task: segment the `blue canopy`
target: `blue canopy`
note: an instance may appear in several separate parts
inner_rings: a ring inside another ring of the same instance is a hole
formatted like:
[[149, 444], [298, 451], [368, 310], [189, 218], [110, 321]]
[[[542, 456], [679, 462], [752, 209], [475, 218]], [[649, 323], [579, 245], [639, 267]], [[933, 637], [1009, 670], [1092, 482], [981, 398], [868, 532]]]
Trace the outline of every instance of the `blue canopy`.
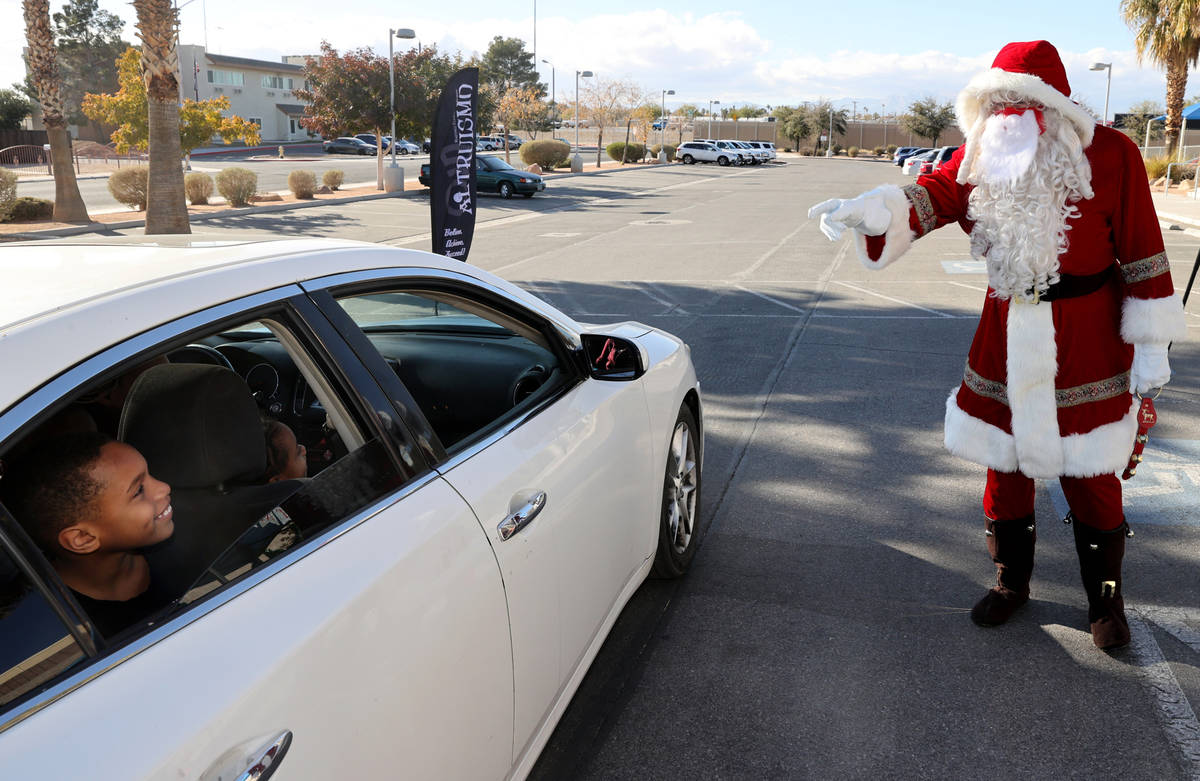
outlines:
[[[1200, 102], [1186, 107], [1182, 110], [1182, 118], [1185, 120], [1200, 120]], [[1159, 115], [1161, 116], [1154, 117], [1153, 120], [1166, 120], [1166, 115]]]

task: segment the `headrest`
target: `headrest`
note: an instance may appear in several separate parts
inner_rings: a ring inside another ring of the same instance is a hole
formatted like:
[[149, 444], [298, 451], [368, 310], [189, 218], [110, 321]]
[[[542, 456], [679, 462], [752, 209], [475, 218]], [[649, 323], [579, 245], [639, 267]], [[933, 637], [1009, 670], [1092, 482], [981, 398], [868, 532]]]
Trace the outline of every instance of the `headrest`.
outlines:
[[119, 439], [138, 449], [144, 457], [153, 476], [177, 488], [213, 487], [227, 483], [248, 482], [260, 478], [266, 468], [265, 442], [257, 406], [246, 384], [236, 373], [224, 367], [198, 364], [167, 364], [153, 367], [142, 373], [131, 389], [123, 408], [119, 431]]

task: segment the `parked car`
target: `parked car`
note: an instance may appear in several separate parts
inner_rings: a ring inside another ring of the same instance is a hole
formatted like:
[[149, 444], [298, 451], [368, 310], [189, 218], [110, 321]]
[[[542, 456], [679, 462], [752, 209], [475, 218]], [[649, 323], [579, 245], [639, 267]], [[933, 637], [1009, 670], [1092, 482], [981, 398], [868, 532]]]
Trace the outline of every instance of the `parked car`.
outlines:
[[742, 165], [748, 164], [752, 162], [752, 156], [749, 150], [742, 148], [733, 141], [727, 140], [703, 139], [706, 143], [711, 143], [729, 155], [731, 163]]
[[[360, 134], [356, 134], [355, 137], [365, 142], [374, 148], [377, 146], [377, 140], [375, 135], [370, 133], [362, 133]], [[390, 152], [390, 136], [382, 136], [382, 151], [385, 153]]]
[[919, 174], [920, 168], [920, 164], [926, 161], [932, 160], [939, 150], [931, 149], [909, 157], [908, 156], [902, 166], [902, 172], [906, 175], [915, 175]]
[[[647, 575], [680, 576], [697, 550], [704, 416], [689, 348], [667, 332], [634, 323], [587, 327], [510, 283], [465, 263], [410, 249], [333, 240], [207, 241], [191, 236], [7, 244], [0, 274], [0, 451], [6, 478], [0, 509], [0, 671], [0, 750], [6, 779], [262, 778], [263, 765], [292, 779], [524, 778], [624, 605]], [[68, 586], [41, 548], [57, 544], [31, 519], [44, 507], [39, 479], [68, 504], [81, 473], [102, 496], [121, 495], [117, 539], [149, 573], [151, 587], [116, 611]], [[307, 478], [266, 482], [263, 418], [288, 426], [307, 449]], [[119, 426], [120, 443], [90, 430]], [[149, 534], [165, 536], [151, 549], [136, 546]]]
[[652, 129], [657, 130], [662, 130], [666, 128], [668, 124], [668, 120], [664, 118], [656, 119], [652, 124]]
[[427, 153], [431, 152], [431, 139], [427, 138], [422, 142], [421, 148], [422, 152]]
[[917, 147], [904, 147], [897, 150], [894, 156], [894, 162], [899, 166], [903, 166], [906, 160], [913, 156], [927, 152], [932, 151], [931, 148]]
[[777, 153], [773, 142], [761, 141], [747, 141], [746, 143], [753, 147], [762, 151], [766, 160], [775, 160], [777, 157]]
[[746, 151], [749, 156], [749, 162], [753, 165], [763, 164], [769, 160], [769, 155], [765, 150], [753, 145], [747, 141], [735, 140], [731, 142], [738, 147]]
[[323, 149], [328, 154], [342, 153], [347, 154], [370, 155], [376, 154], [377, 150], [375, 144], [366, 142], [356, 137], [341, 137], [323, 142]]
[[[405, 139], [398, 139], [396, 142], [396, 153], [399, 155], [417, 154], [422, 150], [419, 146], [412, 142]], [[391, 136], [385, 136], [385, 145], [389, 151], [392, 141]]]
[[[527, 198], [545, 189], [545, 181], [540, 175], [518, 169], [498, 157], [491, 155], [476, 155], [476, 190], [481, 193], [496, 193], [507, 199], [518, 193]], [[424, 186], [431, 187], [430, 164], [423, 164], [420, 169], [418, 180]]]
[[477, 139], [477, 148], [489, 151], [493, 151], [504, 148], [504, 141], [502, 137], [498, 136], [479, 136]]
[[[508, 134], [507, 136], [509, 148], [514, 150], [519, 149], [521, 145], [525, 143], [525, 139], [513, 134]], [[503, 136], [501, 144], [499, 148], [503, 148]]]
[[951, 158], [954, 153], [958, 148], [957, 146], [945, 146], [919, 156], [921, 162], [915, 166], [911, 173], [918, 175], [926, 174], [935, 172], [939, 167]]
[[738, 162], [736, 155], [731, 151], [719, 148], [713, 141], [690, 141], [679, 145], [676, 151], [676, 158], [686, 164], [693, 164], [699, 162], [713, 162], [723, 166], [727, 166]]

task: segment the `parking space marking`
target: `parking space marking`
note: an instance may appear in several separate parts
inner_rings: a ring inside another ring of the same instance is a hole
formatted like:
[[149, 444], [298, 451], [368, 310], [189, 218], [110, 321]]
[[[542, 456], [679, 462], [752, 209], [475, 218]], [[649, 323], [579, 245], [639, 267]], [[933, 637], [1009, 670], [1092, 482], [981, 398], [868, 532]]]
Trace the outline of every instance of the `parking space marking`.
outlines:
[[1190, 624], [1200, 624], [1200, 610], [1180, 607], [1173, 607], [1138, 604], [1135, 609], [1138, 613], [1191, 648], [1194, 652], [1200, 653], [1200, 631]]
[[944, 271], [949, 274], [986, 274], [987, 272], [985, 260], [966, 260], [940, 261]]
[[914, 303], [875, 292], [865, 288], [842, 281], [835, 281], [836, 284], [855, 290], [858, 292], [877, 297], [891, 302], [918, 309], [943, 318], [955, 318], [955, 316], [950, 314], [927, 308]]
[[1144, 621], [1140, 608], [1132, 608], [1127, 614], [1131, 638], [1130, 650], [1135, 660], [1133, 667], [1148, 690], [1155, 704], [1156, 712], [1168, 741], [1176, 751], [1178, 758], [1189, 778], [1200, 778], [1200, 722], [1146, 622], [1152, 620], [1147, 614]]
[[[808, 225], [816, 223], [812, 220], [806, 220], [760, 256], [757, 260], [748, 267], [731, 275], [735, 279], [745, 279], [756, 271], [777, 252], [789, 242]], [[844, 254], [846, 248], [850, 244], [846, 243], [839, 252], [839, 257]]]
[[539, 237], [548, 238], [572, 238], [581, 235], [581, 233], [575, 232], [554, 232], [550, 233], [540, 234]]
[[772, 297], [739, 284], [734, 286], [738, 289], [777, 305], [801, 314], [805, 314], [806, 310], [797, 307]]
[[975, 291], [986, 293], [987, 291], [987, 287], [981, 287], [977, 285], [972, 285], [964, 283], [948, 281], [945, 284], [956, 286]]

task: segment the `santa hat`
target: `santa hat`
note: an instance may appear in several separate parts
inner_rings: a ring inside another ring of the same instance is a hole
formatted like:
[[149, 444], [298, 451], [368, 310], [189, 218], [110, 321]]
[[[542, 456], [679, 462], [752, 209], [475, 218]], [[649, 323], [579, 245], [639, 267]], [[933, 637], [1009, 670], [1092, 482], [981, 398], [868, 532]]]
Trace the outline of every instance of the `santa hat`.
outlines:
[[968, 134], [984, 110], [989, 95], [998, 91], [1011, 91], [1031, 101], [1057, 111], [1076, 126], [1084, 148], [1091, 144], [1096, 121], [1083, 107], [1070, 99], [1070, 88], [1062, 61], [1055, 47], [1047, 41], [1040, 41], [1009, 43], [1000, 50], [990, 69], [974, 77], [957, 97], [956, 110], [960, 127]]

